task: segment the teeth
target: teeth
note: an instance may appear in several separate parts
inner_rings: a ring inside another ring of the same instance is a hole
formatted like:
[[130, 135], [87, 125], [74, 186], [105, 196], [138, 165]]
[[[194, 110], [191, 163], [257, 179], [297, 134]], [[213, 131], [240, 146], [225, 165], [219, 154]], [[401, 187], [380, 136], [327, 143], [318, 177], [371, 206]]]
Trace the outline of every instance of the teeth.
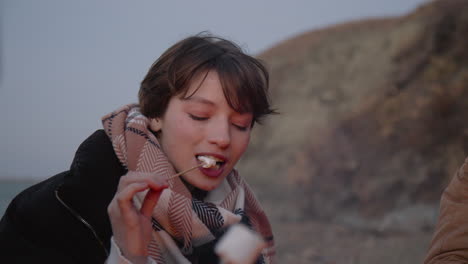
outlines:
[[223, 162], [223, 160], [221, 160], [215, 157], [211, 156], [205, 156], [201, 155], [203, 156], [198, 156], [197, 159], [203, 163], [202, 167], [205, 168], [210, 168], [214, 167], [218, 168], [221, 166], [216, 162]]

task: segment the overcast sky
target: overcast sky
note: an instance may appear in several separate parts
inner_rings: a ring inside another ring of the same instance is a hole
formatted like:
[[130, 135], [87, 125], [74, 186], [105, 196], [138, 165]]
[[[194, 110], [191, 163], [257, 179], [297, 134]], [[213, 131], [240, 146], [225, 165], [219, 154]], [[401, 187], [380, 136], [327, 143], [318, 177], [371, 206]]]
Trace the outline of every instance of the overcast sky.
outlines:
[[101, 127], [100, 117], [122, 105], [136, 101], [139, 83], [154, 60], [173, 43], [189, 35], [206, 30], [235, 41], [245, 47], [247, 52], [254, 55], [281, 41], [306, 31], [337, 23], [369, 17], [391, 16], [405, 14], [413, 10], [426, 0], [301, 0], [284, 1], [266, 0], [207, 1], [105, 0], [0, 0], [0, 125], [0, 179], [14, 178], [21, 179], [42, 179], [67, 169], [79, 144], [94, 131]]

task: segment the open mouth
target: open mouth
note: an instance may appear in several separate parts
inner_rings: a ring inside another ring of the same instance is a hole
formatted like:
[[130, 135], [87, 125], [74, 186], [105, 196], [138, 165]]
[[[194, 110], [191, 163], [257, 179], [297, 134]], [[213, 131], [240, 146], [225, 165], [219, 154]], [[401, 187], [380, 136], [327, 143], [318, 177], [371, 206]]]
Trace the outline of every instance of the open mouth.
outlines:
[[203, 164], [202, 166], [203, 168], [207, 168], [218, 169], [225, 164], [225, 160], [209, 155], [196, 155], [197, 160], [198, 160]]

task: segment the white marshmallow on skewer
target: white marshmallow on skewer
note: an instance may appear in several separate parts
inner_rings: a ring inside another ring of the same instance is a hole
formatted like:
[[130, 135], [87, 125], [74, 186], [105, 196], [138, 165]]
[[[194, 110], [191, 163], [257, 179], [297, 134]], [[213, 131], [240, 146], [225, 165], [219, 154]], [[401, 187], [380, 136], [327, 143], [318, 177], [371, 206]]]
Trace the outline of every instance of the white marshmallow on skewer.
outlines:
[[201, 166], [204, 168], [209, 168], [217, 166], [217, 159], [213, 157], [209, 156], [199, 156], [196, 158], [202, 162], [202, 163], [195, 166], [186, 170], [175, 174], [169, 177], [169, 179], [173, 179], [182, 175], [197, 168]]
[[214, 158], [207, 156], [198, 156], [197, 159], [201, 161], [203, 163], [202, 167], [205, 168], [210, 168], [215, 166], [216, 164], [216, 160]]
[[262, 249], [266, 247], [266, 243], [259, 235], [242, 224], [237, 224], [230, 227], [229, 229], [215, 246], [215, 252], [220, 258], [223, 264], [251, 264], [255, 262], [261, 253]]

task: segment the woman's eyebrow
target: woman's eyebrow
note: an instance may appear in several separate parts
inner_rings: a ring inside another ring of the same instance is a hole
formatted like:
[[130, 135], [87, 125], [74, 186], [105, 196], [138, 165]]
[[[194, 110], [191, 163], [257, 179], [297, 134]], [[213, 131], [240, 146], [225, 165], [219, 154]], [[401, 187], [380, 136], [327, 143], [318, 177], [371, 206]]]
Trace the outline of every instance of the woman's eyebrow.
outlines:
[[207, 99], [200, 97], [194, 96], [190, 96], [192, 97], [185, 98], [182, 100], [193, 102], [204, 104], [211, 106], [215, 106], [215, 103]]

